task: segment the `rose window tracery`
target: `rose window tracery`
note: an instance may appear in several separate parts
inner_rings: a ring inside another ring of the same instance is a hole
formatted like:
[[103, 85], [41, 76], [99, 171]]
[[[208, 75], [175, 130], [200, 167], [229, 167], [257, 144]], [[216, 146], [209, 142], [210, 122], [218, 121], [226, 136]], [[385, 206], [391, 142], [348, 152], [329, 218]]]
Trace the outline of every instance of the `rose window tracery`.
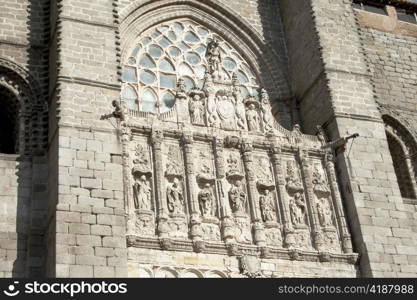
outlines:
[[213, 42], [219, 42], [219, 57], [222, 58], [218, 61], [219, 79], [232, 81], [233, 77], [237, 79], [241, 94], [243, 98], [250, 96], [258, 97], [259, 84], [254, 73], [250, 67], [232, 46], [221, 37], [207, 28], [188, 20], [181, 20], [161, 24], [142, 35], [140, 40], [135, 44], [123, 67], [122, 78], [123, 85], [122, 92], [122, 98], [130, 110], [149, 112], [157, 114], [167, 112], [174, 106], [178, 80], [182, 79], [188, 92], [194, 89], [202, 89], [206, 72], [210, 72], [211, 61], [212, 57], [206, 48]]

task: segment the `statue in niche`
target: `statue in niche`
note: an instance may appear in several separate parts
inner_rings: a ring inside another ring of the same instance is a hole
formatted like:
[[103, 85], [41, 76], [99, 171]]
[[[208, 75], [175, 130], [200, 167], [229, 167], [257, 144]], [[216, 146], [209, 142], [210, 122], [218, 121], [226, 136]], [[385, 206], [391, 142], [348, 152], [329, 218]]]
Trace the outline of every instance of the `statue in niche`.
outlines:
[[233, 213], [245, 213], [246, 211], [246, 194], [242, 185], [242, 182], [238, 179], [232, 186], [228, 193], [231, 208]]
[[287, 184], [286, 183], [287, 190], [292, 192], [294, 191], [298, 191], [303, 190], [303, 188], [299, 178], [298, 177], [296, 173], [295, 167], [291, 161], [287, 161], [287, 174], [286, 178]]
[[317, 202], [317, 209], [319, 221], [321, 226], [326, 227], [328, 227], [333, 226], [331, 213], [331, 209], [329, 205], [328, 200], [327, 198], [319, 198]]
[[253, 104], [249, 104], [246, 113], [248, 128], [249, 131], [260, 131], [260, 121], [258, 112], [257, 112], [255, 104], [251, 103]]
[[234, 176], [240, 174], [240, 171], [238, 161], [239, 161], [238, 158], [230, 154], [229, 158], [227, 159], [228, 169], [226, 176], [229, 177], [236, 177]]
[[139, 177], [135, 177], [135, 182], [133, 186], [133, 192], [135, 208], [139, 210], [150, 210], [151, 208], [151, 188], [149, 182], [144, 174]]
[[186, 99], [187, 97], [186, 89], [186, 85], [184, 79], [180, 78], [179, 78], [177, 83], [176, 94], [176, 98], [179, 99]]
[[183, 214], [184, 204], [183, 192], [182, 189], [181, 184], [178, 178], [174, 178], [173, 183], [169, 186], [167, 188], [167, 201], [169, 213], [170, 212], [174, 214]]
[[181, 167], [180, 167], [179, 163], [181, 160], [180, 154], [177, 148], [173, 146], [169, 146], [167, 155], [166, 174], [167, 175], [180, 176], [182, 173]]
[[264, 126], [265, 132], [273, 131], [274, 127], [274, 121], [272, 115], [269, 97], [266, 90], [262, 88], [261, 91], [261, 104], [262, 102], [261, 108], [262, 118]]
[[313, 173], [313, 177], [312, 181], [314, 186], [314, 191], [319, 192], [325, 193], [329, 193], [330, 191], [328, 185], [326, 181], [323, 177], [320, 172], [316, 167]]
[[301, 193], [297, 192], [291, 200], [290, 198], [290, 208], [291, 220], [293, 224], [293, 225], [297, 226], [298, 225], [306, 225], [306, 206], [303, 195]]
[[212, 215], [212, 210], [214, 198], [212, 191], [211, 184], [209, 183], [205, 183], [204, 188], [199, 192], [198, 197], [200, 211], [202, 216], [205, 217], [211, 217]]
[[275, 206], [274, 206], [272, 194], [270, 193], [269, 189], [264, 189], [259, 197], [260, 208], [262, 214], [262, 218], [264, 222], [272, 222], [276, 221], [276, 213]]
[[207, 44], [206, 58], [208, 62], [209, 70], [210, 74], [215, 74], [215, 73], [219, 74], [221, 69], [221, 54], [219, 45], [219, 41], [216, 38], [211, 41]]
[[151, 173], [150, 168], [149, 158], [147, 156], [144, 148], [142, 145], [138, 144], [135, 149], [135, 154], [136, 158], [133, 160], [134, 166], [133, 172], [141, 173], [144, 174]]
[[197, 125], [203, 125], [205, 124], [204, 119], [204, 101], [202, 97], [199, 93], [192, 93], [192, 97], [189, 103], [189, 112], [190, 110], [191, 123]]

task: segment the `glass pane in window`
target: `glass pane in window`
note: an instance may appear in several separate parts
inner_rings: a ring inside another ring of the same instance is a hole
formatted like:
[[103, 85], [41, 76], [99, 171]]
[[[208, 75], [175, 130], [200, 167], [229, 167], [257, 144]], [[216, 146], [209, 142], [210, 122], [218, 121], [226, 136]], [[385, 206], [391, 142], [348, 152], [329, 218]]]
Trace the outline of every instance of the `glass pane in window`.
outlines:
[[139, 65], [146, 68], [155, 68], [156, 66], [156, 65], [153, 61], [148, 55], [144, 55], [144, 57], [143, 55], [139, 62]]
[[160, 47], [155, 45], [151, 45], [149, 48], [149, 54], [153, 57], [158, 58], [162, 56], [163, 52], [163, 51]]
[[194, 33], [190, 31], [186, 33], [184, 39], [186, 42], [195, 43], [199, 42], [200, 40], [198, 36]]
[[189, 91], [195, 88], [195, 86], [194, 82], [191, 78], [187, 77], [183, 77], [187, 92], [188, 91]]
[[364, 4], [363, 7], [365, 10], [374, 13], [379, 14], [386, 15], [386, 12], [383, 6], [377, 6]]
[[143, 47], [144, 46], [145, 46], [149, 44], [152, 40], [150, 38], [146, 38], [142, 40]]
[[193, 76], [194, 74], [192, 70], [189, 66], [184, 63], [182, 63], [179, 67], [179, 74], [182, 75], [186, 75]]
[[250, 69], [246, 64], [242, 64], [243, 69], [246, 73], [247, 74], [251, 77], [255, 77], [253, 73]]
[[206, 72], [206, 68], [203, 66], [201, 65], [195, 68], [197, 76], [200, 78], [204, 78], [205, 72]]
[[245, 74], [241, 71], [238, 71], [237, 74], [238, 79], [240, 83], [244, 84], [248, 82], [249, 81]]
[[161, 74], [160, 77], [160, 83], [161, 87], [172, 89], [175, 89], [176, 87], [176, 81], [177, 83], [176, 77], [175, 75]]
[[152, 33], [151, 37], [154, 39], [155, 39], [159, 36], [161, 35], [158, 31], [154, 31], [156, 32]]
[[181, 55], [181, 50], [175, 47], [170, 47], [169, 50], [169, 54], [175, 57], [177, 57]]
[[255, 98], [259, 99], [259, 92], [257, 88], [252, 88], [252, 96], [256, 97]]
[[125, 86], [122, 93], [122, 98], [125, 102], [128, 108], [133, 110], [137, 109], [136, 103], [137, 97], [137, 95], [133, 88], [129, 86]]
[[168, 26], [163, 26], [159, 28], [159, 31], [163, 33], [167, 31], [169, 28]]
[[249, 92], [247, 88], [245, 87], [240, 87], [241, 96], [242, 96], [244, 100], [247, 96], [249, 96]]
[[228, 70], [234, 70], [237, 66], [236, 62], [232, 59], [231, 58], [227, 58], [223, 60], [223, 66]]
[[185, 51], [189, 49], [190, 49], [190, 47], [184, 43], [180, 43], [179, 46], [183, 51]]
[[[166, 92], [162, 98], [162, 102], [164, 108], [165, 106], [167, 109], [168, 110], [172, 108], [174, 106], [175, 102], [175, 96], [171, 93], [168, 92], [167, 94]], [[162, 108], [161, 110], [163, 110]]]
[[140, 74], [140, 80], [145, 84], [151, 84], [155, 83], [156, 79], [156, 76], [152, 73], [148, 71], [141, 71]]
[[162, 37], [159, 41], [158, 43], [164, 48], [168, 47], [170, 44], [170, 42], [164, 37]]
[[206, 52], [206, 47], [203, 45], [201, 45], [197, 47], [196, 50], [198, 53], [203, 54]]
[[183, 25], [182, 25], [179, 23], [175, 23], [174, 22], [173, 27], [176, 32], [182, 32], [184, 29]]
[[397, 9], [397, 14], [398, 18], [400, 21], [412, 23], [417, 24], [417, 20], [413, 12], [408, 11], [401, 9]]
[[159, 68], [163, 71], [170, 72], [175, 72], [174, 67], [168, 60], [164, 58], [159, 64]]
[[134, 57], [130, 57], [128, 60], [128, 64], [130, 65], [134, 65], [132, 66], [136, 65], [136, 59]]
[[136, 69], [127, 67], [125, 67], [123, 71], [122, 77], [122, 81], [124, 82], [128, 82], [135, 83], [137, 82]]
[[138, 53], [141, 48], [141, 45], [139, 45], [132, 51], [131, 55], [132, 57], [136, 57]]
[[156, 112], [156, 107], [155, 105], [157, 101], [156, 95], [150, 90], [148, 89], [144, 91], [143, 95], [142, 93], [141, 104], [141, 110], [145, 112]]
[[209, 33], [208, 30], [207, 30], [204, 28], [200, 28], [202, 27], [198, 28], [198, 34], [204, 37]]
[[176, 41], [177, 39], [177, 38], [176, 34], [172, 31], [171, 30], [168, 34], [168, 38], [172, 41]]
[[188, 62], [193, 65], [196, 65], [200, 63], [201, 59], [197, 53], [195, 53], [191, 52], [193, 53], [188, 53], [186, 54], [186, 58], [187, 62]]

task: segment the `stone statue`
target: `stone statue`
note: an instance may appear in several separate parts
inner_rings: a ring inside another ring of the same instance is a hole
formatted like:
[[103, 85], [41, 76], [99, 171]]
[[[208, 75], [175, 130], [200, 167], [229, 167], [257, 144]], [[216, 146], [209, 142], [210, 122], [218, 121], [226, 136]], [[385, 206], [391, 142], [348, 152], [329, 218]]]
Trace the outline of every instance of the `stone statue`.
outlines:
[[184, 202], [182, 187], [178, 178], [174, 178], [172, 185], [168, 186], [167, 189], [167, 200], [168, 208], [169, 212], [176, 214], [176, 213], [183, 214]]
[[259, 198], [261, 212], [262, 214], [262, 218], [264, 222], [272, 221], [276, 221], [276, 217], [275, 208], [273, 201], [272, 195], [268, 189], [264, 189], [262, 193]]
[[145, 175], [143, 175], [139, 177], [136, 177], [135, 182], [133, 186], [133, 191], [135, 208], [141, 210], [150, 210], [151, 208], [151, 188], [149, 183]]
[[184, 79], [180, 78], [179, 78], [177, 83], [176, 94], [176, 98], [182, 99], [186, 99], [187, 98], [186, 89], [186, 85]]
[[216, 73], [220, 73], [221, 65], [221, 54], [219, 44], [219, 42], [216, 38], [208, 43], [206, 54], [207, 62], [208, 60], [209, 72], [212, 74]]
[[194, 94], [194, 95], [189, 103], [189, 108], [191, 120], [191, 123], [197, 125], [204, 125], [204, 104], [203, 100], [199, 94]]
[[237, 180], [229, 191], [228, 196], [229, 194], [229, 199], [231, 208], [234, 213], [240, 212], [245, 214], [246, 210], [246, 194], [244, 190], [243, 189], [242, 182], [239, 180]]
[[306, 213], [306, 204], [305, 206], [303, 195], [300, 193], [295, 193], [294, 197], [290, 200], [290, 204], [291, 220], [294, 226], [295, 225], [305, 225], [306, 223], [305, 217]]
[[211, 189], [211, 185], [208, 183], [206, 183], [203, 189], [199, 192], [198, 197], [199, 205], [201, 214], [205, 217], [211, 217], [212, 215], [213, 200], [214, 200], [213, 194]]
[[272, 131], [274, 128], [274, 121], [272, 115], [269, 97], [265, 89], [261, 88], [261, 103], [262, 101], [261, 109], [263, 125], [266, 133], [267, 132]]
[[319, 219], [321, 226], [326, 227], [333, 226], [331, 212], [329, 204], [327, 198], [319, 198], [317, 202], [317, 211]]
[[260, 131], [259, 124], [260, 126], [260, 122], [259, 115], [254, 104], [250, 104], [248, 108], [246, 113], [248, 128], [249, 131]]
[[326, 181], [323, 177], [318, 169], [316, 168], [313, 173], [313, 178], [312, 180], [315, 192], [321, 192], [326, 193], [330, 192], [330, 190]]

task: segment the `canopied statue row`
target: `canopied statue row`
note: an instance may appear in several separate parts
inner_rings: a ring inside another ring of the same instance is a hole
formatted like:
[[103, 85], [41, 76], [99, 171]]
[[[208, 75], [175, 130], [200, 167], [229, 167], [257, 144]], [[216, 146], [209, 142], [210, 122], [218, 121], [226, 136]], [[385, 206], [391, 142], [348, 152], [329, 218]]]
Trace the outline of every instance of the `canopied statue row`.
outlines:
[[[322, 148], [325, 141], [323, 136], [304, 136], [297, 124], [292, 132], [282, 128], [272, 114], [271, 104], [267, 91], [261, 88], [251, 68], [228, 43], [206, 29], [191, 22], [179, 23], [174, 22], [152, 30], [135, 49], [130, 60], [134, 64], [139, 60], [138, 106], [124, 98], [121, 123], [124, 159], [124, 177], [127, 212], [129, 216], [128, 229], [129, 243], [141, 247], [160, 247], [167, 249], [238, 255], [240, 250], [269, 253], [291, 249], [303, 251], [339, 254], [352, 252], [351, 242], [344, 216], [330, 151]], [[153, 102], [158, 109], [152, 108], [149, 94], [151, 90], [159, 97]], [[157, 84], [148, 74], [153, 74], [162, 81]], [[169, 92], [173, 101], [163, 102]], [[176, 38], [180, 35], [185, 38], [181, 42]]]

